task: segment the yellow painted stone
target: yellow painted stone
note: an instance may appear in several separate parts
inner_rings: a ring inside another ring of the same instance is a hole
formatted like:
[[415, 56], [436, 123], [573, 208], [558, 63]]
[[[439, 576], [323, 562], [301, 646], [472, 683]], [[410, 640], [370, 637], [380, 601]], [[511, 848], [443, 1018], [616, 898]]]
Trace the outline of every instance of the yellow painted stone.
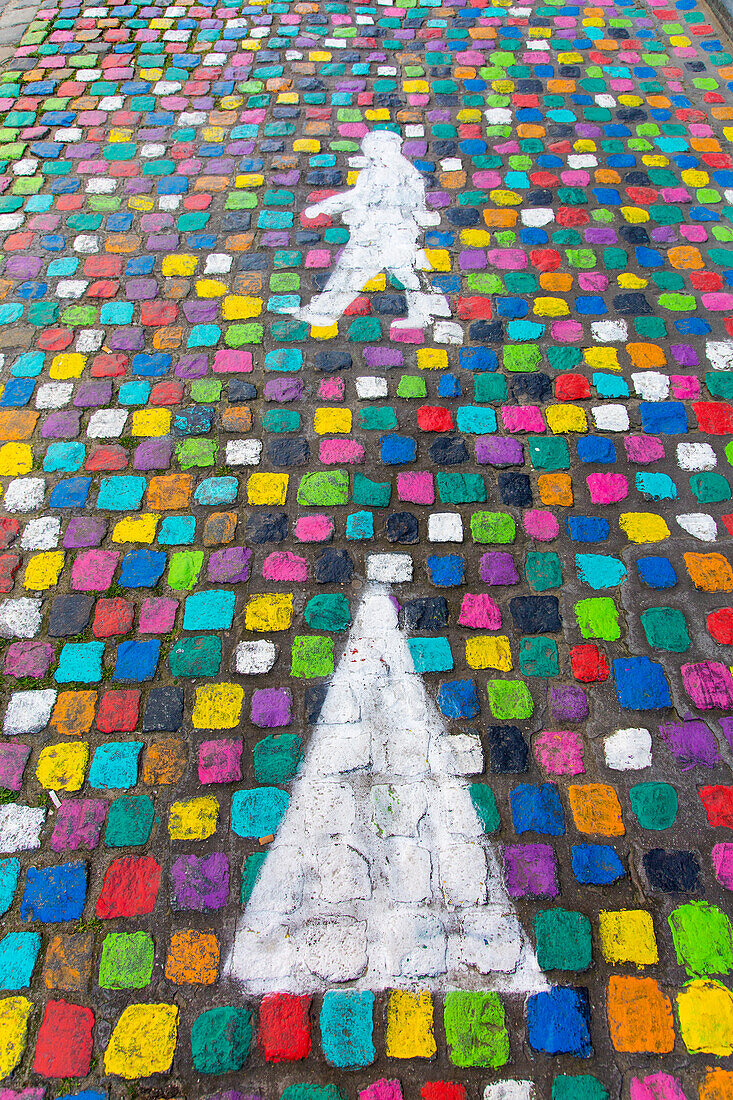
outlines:
[[227, 285], [219, 280], [209, 279], [197, 279], [196, 286], [196, 292], [198, 297], [207, 299], [211, 299], [221, 297], [227, 294], [229, 289]]
[[495, 205], [500, 207], [505, 206], [517, 206], [522, 204], [522, 196], [518, 193], [512, 190], [502, 189], [495, 189], [490, 192], [490, 199]]
[[241, 714], [244, 696], [243, 688], [239, 684], [227, 683], [198, 686], [196, 693], [196, 700], [192, 719], [194, 727], [198, 729], [232, 729], [237, 726]]
[[622, 273], [617, 278], [617, 284], [623, 289], [644, 289], [648, 284], [648, 280], [642, 278], [632, 273]]
[[630, 542], [641, 543], [662, 541], [670, 536], [670, 529], [662, 517], [654, 513], [628, 512], [619, 515], [619, 526], [626, 535]]
[[255, 505], [283, 505], [286, 501], [289, 479], [289, 474], [253, 473], [248, 480], [247, 487], [248, 503]]
[[293, 594], [271, 593], [254, 597], [250, 599], [245, 609], [245, 629], [260, 632], [288, 630], [291, 624], [293, 607]]
[[76, 742], [63, 742], [44, 747], [40, 753], [36, 769], [36, 776], [43, 787], [48, 790], [79, 791], [83, 785], [89, 756], [89, 746], [87, 742], [74, 741]]
[[417, 364], [419, 369], [446, 369], [448, 366], [448, 354], [446, 350], [431, 348], [419, 348], [416, 353], [417, 359]]
[[425, 248], [424, 254], [430, 266], [430, 270], [448, 272], [451, 270], [451, 258], [448, 250], [442, 249]]
[[733, 1054], [733, 993], [720, 982], [711, 980], [695, 980], [688, 983], [677, 995], [677, 1005], [681, 1037], [690, 1053], [702, 1053], [725, 1057]]
[[535, 297], [534, 302], [533, 311], [535, 315], [553, 317], [565, 316], [569, 314], [569, 307], [565, 299], [554, 297]]
[[113, 529], [112, 541], [116, 543], [123, 543], [132, 542], [148, 544], [152, 543], [155, 537], [156, 528], [160, 515], [156, 513], [143, 513], [139, 515], [129, 515], [120, 520]]
[[555, 435], [570, 432], [586, 433], [587, 429], [587, 417], [585, 411], [582, 407], [571, 404], [549, 406], [545, 411], [545, 417], [549, 428]]
[[489, 231], [481, 229], [469, 228], [461, 230], [460, 237], [461, 243], [468, 248], [484, 248], [489, 246], [491, 242], [491, 235]]
[[261, 186], [264, 181], [264, 175], [251, 173], [249, 174], [244, 174], [236, 177], [235, 186], [239, 189], [248, 189], [254, 187]]
[[148, 212], [154, 209], [154, 199], [148, 196], [141, 195], [130, 197], [127, 202], [128, 208], [144, 212]]
[[125, 1008], [113, 1031], [104, 1056], [104, 1071], [131, 1080], [169, 1071], [176, 1047], [179, 1009], [173, 1004], [132, 1004]]
[[466, 644], [466, 658], [468, 666], [475, 669], [492, 669], [504, 671], [510, 671], [513, 667], [509, 639], [505, 636], [478, 636], [467, 639]]
[[132, 413], [131, 430], [131, 435], [139, 437], [159, 437], [169, 434], [171, 426], [172, 414], [171, 410], [166, 408], [137, 409]]
[[205, 141], [219, 142], [223, 140], [226, 132], [224, 127], [211, 125], [204, 128], [202, 132], [202, 135]]
[[326, 340], [335, 338], [338, 334], [338, 323], [336, 322], [328, 326], [322, 326], [310, 325], [310, 335], [312, 339]]
[[430, 89], [428, 81], [419, 79], [412, 79], [403, 81], [403, 88], [406, 93], [428, 93]]
[[302, 138], [294, 140], [293, 144], [293, 152], [303, 152], [316, 153], [320, 151], [320, 142], [315, 139]]
[[707, 172], [694, 169], [686, 169], [681, 171], [681, 179], [686, 185], [694, 187], [704, 187], [708, 185], [709, 181], [709, 175]]
[[224, 298], [223, 305], [223, 316], [224, 320], [234, 320], [245, 319], [259, 316], [263, 308], [263, 302], [261, 298], [256, 297], [231, 295]]
[[48, 551], [34, 555], [28, 562], [23, 583], [25, 588], [36, 591], [42, 591], [56, 585], [64, 565], [65, 556], [63, 551]]
[[381, 273], [366, 282], [361, 290], [368, 292], [383, 292], [386, 288], [386, 275]]
[[49, 377], [56, 380], [75, 379], [80, 377], [84, 369], [86, 362], [86, 357], [78, 353], [61, 353], [53, 357], [49, 371]]
[[26, 474], [33, 468], [33, 457], [32, 448], [26, 443], [8, 442], [0, 448], [0, 475], [7, 476], [16, 476]]
[[656, 938], [651, 914], [645, 910], [622, 910], [618, 911], [600, 911], [599, 916], [599, 928], [602, 951], [606, 961], [614, 965], [632, 963], [640, 966], [656, 964], [659, 960]]
[[649, 213], [645, 210], [637, 207], [625, 207], [621, 207], [621, 213], [628, 224], [639, 224], [649, 221], [650, 217]]
[[168, 825], [170, 838], [174, 840], [205, 840], [216, 832], [219, 807], [219, 802], [215, 796], [207, 796], [172, 803], [169, 812], [169, 820]]
[[386, 1040], [386, 1053], [388, 1057], [405, 1059], [416, 1058], [432, 1058], [437, 1050], [433, 1029], [433, 1002], [429, 991], [413, 992], [397, 990], [391, 994], [387, 1011]]
[[18, 1065], [23, 1055], [26, 1044], [28, 1021], [34, 1006], [28, 999], [20, 995], [0, 1000], [0, 1079], [7, 1077]]
[[316, 408], [314, 415], [314, 431], [320, 435], [326, 434], [349, 433], [352, 428], [352, 414], [350, 410], [345, 408]]
[[365, 111], [365, 117], [371, 121], [389, 121], [391, 117], [390, 109], [386, 108], [367, 108]]
[[195, 255], [185, 254], [171, 254], [163, 257], [161, 270], [164, 276], [171, 276], [184, 277], [192, 275], [196, 269], [198, 259]]
[[277, 102], [290, 105], [299, 103], [299, 94], [296, 92], [283, 92], [278, 95]]
[[583, 349], [583, 357], [586, 364], [590, 367], [595, 368], [617, 370], [621, 369], [618, 359], [618, 355], [616, 349], [607, 347], [591, 347]]
[[127, 142], [133, 140], [134, 133], [132, 129], [111, 128], [109, 139], [110, 143], [118, 143]]

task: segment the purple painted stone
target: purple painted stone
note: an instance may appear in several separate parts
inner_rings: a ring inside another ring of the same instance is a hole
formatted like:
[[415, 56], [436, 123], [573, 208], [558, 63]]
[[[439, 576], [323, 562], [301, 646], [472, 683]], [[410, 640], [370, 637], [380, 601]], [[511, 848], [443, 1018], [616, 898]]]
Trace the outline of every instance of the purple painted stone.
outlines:
[[461, 270], [466, 271], [481, 270], [487, 267], [487, 261], [485, 252], [480, 250], [465, 250], [459, 253], [459, 262]]
[[100, 518], [84, 516], [77, 516], [70, 519], [63, 538], [63, 546], [67, 549], [76, 549], [92, 547], [96, 547], [100, 545], [106, 533], [107, 525], [105, 520]]
[[289, 725], [292, 719], [292, 697], [289, 689], [275, 688], [256, 689], [252, 695], [251, 710], [251, 721], [260, 728], [275, 728]]
[[144, 178], [131, 178], [125, 182], [124, 190], [126, 194], [140, 194], [149, 193], [152, 189], [152, 180]]
[[265, 381], [264, 392], [265, 400], [280, 403], [286, 403], [299, 400], [303, 397], [304, 389], [303, 382], [299, 379], [276, 378]]
[[146, 243], [147, 250], [153, 252], [174, 252], [178, 246], [179, 234], [175, 232], [170, 232], [166, 233], [154, 233], [148, 236]]
[[653, 228], [652, 228], [650, 233], [652, 240], [662, 243], [673, 243], [676, 241], [677, 237], [673, 226], [658, 226]]
[[699, 709], [705, 710], [717, 708], [724, 709], [733, 709], [733, 677], [727, 667], [722, 662], [705, 661], [682, 665], [681, 671], [685, 690], [695, 706]]
[[199, 746], [198, 767], [199, 781], [207, 784], [239, 781], [242, 777], [241, 768], [241, 757], [243, 749], [242, 740], [226, 739], [205, 741]]
[[211, 302], [204, 300], [193, 300], [183, 302], [183, 311], [188, 321], [193, 324], [200, 323], [211, 323], [216, 321], [219, 309], [219, 303], [216, 301]]
[[404, 361], [403, 353], [398, 349], [387, 347], [372, 346], [374, 347], [364, 347], [363, 354], [364, 360], [369, 367], [394, 367], [401, 366]]
[[137, 446], [134, 454], [133, 467], [138, 470], [163, 470], [169, 467], [173, 451], [173, 443], [168, 437], [163, 437], [145, 440]]
[[519, 577], [512, 554], [507, 552], [494, 551], [483, 554], [480, 560], [480, 576], [483, 582], [490, 585], [514, 585], [519, 583]]
[[202, 911], [222, 908], [228, 900], [229, 888], [229, 865], [227, 857], [221, 853], [213, 853], [207, 857], [200, 857], [193, 855], [183, 855], [173, 861], [170, 871], [172, 891], [172, 909], [177, 910], [187, 910]]
[[584, 231], [585, 239], [588, 243], [597, 244], [614, 244], [617, 240], [617, 236], [616, 231], [608, 227], [589, 227]]
[[108, 406], [112, 398], [112, 381], [81, 381], [74, 397], [73, 403], [76, 408], [99, 407]]
[[698, 355], [696, 351], [692, 346], [683, 344], [674, 344], [670, 346], [670, 350], [677, 363], [686, 367], [699, 365], [699, 360]]
[[5, 652], [4, 670], [6, 674], [19, 678], [27, 676], [38, 678], [45, 676], [55, 656], [55, 649], [54, 644], [28, 640], [12, 643]]
[[209, 558], [208, 567], [208, 580], [224, 583], [245, 583], [249, 578], [252, 550], [241, 547], [230, 547], [214, 551]]
[[143, 232], [155, 232], [172, 227], [174, 223], [173, 215], [165, 213], [154, 213], [150, 214], [146, 214], [141, 217], [141, 228]]
[[581, 720], [587, 716], [589, 712], [587, 699], [584, 689], [573, 685], [567, 686], [562, 686], [551, 687], [549, 693], [551, 713], [554, 720], [571, 722]]
[[207, 1100], [265, 1100], [260, 1094], [244, 1094], [234, 1090], [225, 1090], [207, 1098]]
[[420, 141], [414, 140], [403, 143], [403, 155], [413, 158], [416, 157], [422, 157], [426, 155], [428, 146], [426, 141]]
[[56, 813], [54, 829], [51, 838], [51, 848], [57, 852], [85, 848], [90, 851], [97, 847], [102, 825], [105, 819], [108, 803], [104, 800], [82, 799], [65, 799]]
[[34, 278], [41, 270], [43, 266], [43, 262], [39, 257], [24, 255], [13, 255], [8, 257], [5, 270], [8, 275], [19, 279], [27, 279]]
[[204, 354], [199, 354], [195, 355], [184, 355], [180, 357], [176, 365], [175, 372], [176, 377], [188, 380], [192, 380], [205, 376], [208, 370], [208, 357]]
[[533, 896], [554, 897], [559, 893], [555, 853], [549, 844], [528, 844], [526, 845], [509, 845], [504, 847], [507, 891], [511, 897]]
[[31, 751], [30, 747], [23, 744], [14, 743], [12, 744], [0, 744], [0, 787], [15, 791], [21, 790], [23, 772]]
[[157, 295], [158, 289], [157, 280], [150, 278], [138, 278], [128, 280], [125, 286], [125, 294], [128, 301], [149, 300], [154, 299]]
[[660, 727], [660, 733], [683, 772], [699, 764], [712, 768], [716, 766], [720, 759], [717, 742], [713, 733], [703, 721], [698, 719], [687, 719], [682, 722], [663, 723]]
[[46, 418], [41, 430], [41, 438], [56, 439], [66, 439], [75, 438], [79, 435], [81, 411], [64, 410], [50, 413]]
[[109, 347], [114, 351], [140, 351], [144, 349], [145, 345], [145, 332], [141, 329], [128, 327], [118, 329], [108, 335]]
[[523, 461], [523, 450], [522, 443], [516, 439], [501, 437], [484, 436], [476, 438], [476, 461], [480, 464], [489, 464], [499, 467], [514, 465], [521, 465]]

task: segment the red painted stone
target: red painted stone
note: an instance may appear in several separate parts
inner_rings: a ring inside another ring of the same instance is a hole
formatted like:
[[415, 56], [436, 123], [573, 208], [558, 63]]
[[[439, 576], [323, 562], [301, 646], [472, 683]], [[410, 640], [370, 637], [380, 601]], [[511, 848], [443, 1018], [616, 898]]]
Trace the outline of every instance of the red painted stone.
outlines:
[[[131, 630], [134, 614], [134, 603], [119, 597], [113, 598], [100, 598], [96, 603], [93, 631], [95, 638], [104, 638], [127, 633]], [[116, 693], [108, 692], [105, 696], [111, 695]], [[135, 700], [135, 709], [137, 712], [137, 700]]]
[[129, 856], [114, 860], [106, 872], [96, 908], [96, 915], [103, 919], [111, 919], [117, 917], [129, 917], [151, 913], [154, 908], [160, 883], [161, 869], [152, 856]]
[[93, 1046], [92, 1032], [95, 1018], [91, 1009], [60, 1000], [47, 1003], [37, 1040], [33, 1070], [47, 1078], [84, 1078], [89, 1073]]
[[530, 262], [539, 272], [554, 272], [561, 266], [562, 260], [560, 253], [552, 249], [538, 249], [530, 251]]
[[87, 258], [84, 264], [84, 274], [93, 277], [111, 277], [121, 275], [123, 268], [123, 263], [120, 257], [105, 255], [94, 255]]
[[437, 1081], [432, 1082], [426, 1082], [421, 1088], [420, 1093], [423, 1100], [465, 1100], [466, 1094], [466, 1087], [455, 1082]]
[[102, 445], [94, 448], [84, 463], [85, 469], [91, 472], [123, 469], [127, 467], [129, 459], [126, 449], [120, 445]]
[[733, 828], [733, 786], [712, 785], [699, 788], [698, 794], [705, 808], [710, 826], [715, 827], [719, 826]]
[[[102, 697], [97, 716], [97, 727], [102, 733], [129, 732], [135, 730], [138, 720], [140, 691], [136, 689], [115, 689], [107, 691]], [[114, 599], [105, 602], [116, 602]]]
[[733, 608], [723, 608], [707, 614], [707, 624], [708, 630], [713, 639], [721, 644], [728, 645], [733, 644]]
[[183, 399], [183, 384], [176, 381], [167, 381], [158, 383], [153, 386], [150, 397], [150, 404], [157, 406], [163, 406], [176, 405], [181, 403]]
[[94, 282], [88, 287], [86, 293], [88, 297], [100, 299], [107, 299], [115, 297], [120, 286], [116, 281], [108, 279], [102, 279]]
[[427, 431], [442, 432], [452, 430], [454, 426], [453, 422], [453, 418], [450, 410], [442, 407], [423, 406], [418, 409], [417, 418], [419, 428], [423, 431]]
[[91, 373], [92, 377], [117, 377], [125, 374], [125, 368], [129, 357], [121, 353], [113, 354], [104, 353], [96, 356], [92, 364]]
[[260, 1019], [259, 1044], [266, 1060], [270, 1062], [295, 1061], [307, 1058], [311, 1050], [311, 1028], [309, 1015], [311, 1000], [310, 996], [298, 996], [286, 993], [272, 993], [264, 996], [260, 1006]]
[[581, 400], [590, 397], [591, 393], [590, 385], [587, 378], [581, 374], [566, 373], [558, 376], [555, 381], [555, 396], [558, 400], [567, 401]]
[[700, 430], [708, 434], [719, 435], [726, 435], [733, 432], [733, 406], [725, 402], [714, 402], [694, 402], [693, 407]]
[[457, 312], [459, 317], [464, 320], [485, 319], [491, 319], [493, 315], [492, 311], [490, 297], [459, 297], [457, 304]]
[[176, 304], [172, 302], [141, 302], [141, 323], [144, 325], [155, 325], [155, 326], [171, 324], [178, 317], [178, 308]]
[[0, 557], [0, 593], [9, 593], [13, 587], [13, 578], [20, 565], [21, 559], [18, 554], [2, 554]]
[[596, 644], [582, 644], [571, 647], [571, 662], [573, 675], [576, 680], [583, 682], [603, 682], [609, 677], [609, 669], [605, 653]]
[[[44, 350], [57, 351], [63, 351], [73, 342], [74, 335], [71, 331], [61, 328], [49, 328], [39, 335], [38, 340], [38, 346]], [[7, 240], [5, 244], [7, 249]]]
[[2, 517], [0, 520], [0, 549], [4, 549], [11, 545], [18, 535], [20, 530], [19, 521], [11, 517]]

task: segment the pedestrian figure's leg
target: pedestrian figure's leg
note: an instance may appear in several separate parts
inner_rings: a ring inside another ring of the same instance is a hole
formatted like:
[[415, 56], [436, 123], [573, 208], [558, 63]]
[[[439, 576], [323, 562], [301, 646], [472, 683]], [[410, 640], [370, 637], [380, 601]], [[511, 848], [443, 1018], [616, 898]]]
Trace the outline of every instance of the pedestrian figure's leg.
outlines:
[[389, 274], [395, 277], [404, 287], [408, 310], [407, 316], [394, 321], [393, 325], [399, 328], [422, 328], [429, 324], [430, 314], [425, 302], [426, 295], [422, 292], [419, 277], [413, 267], [402, 266], [388, 269]]
[[308, 305], [292, 311], [297, 318], [319, 327], [327, 327], [335, 323], [359, 294], [364, 285], [381, 271], [382, 267], [375, 267], [373, 259], [367, 249], [345, 249], [323, 292], [314, 296]]

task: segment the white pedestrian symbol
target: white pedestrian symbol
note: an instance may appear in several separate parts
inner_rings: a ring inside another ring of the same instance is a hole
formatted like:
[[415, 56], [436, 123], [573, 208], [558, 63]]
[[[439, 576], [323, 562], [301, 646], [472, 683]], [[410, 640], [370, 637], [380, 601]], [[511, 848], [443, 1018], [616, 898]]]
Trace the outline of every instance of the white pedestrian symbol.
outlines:
[[353, 189], [327, 198], [305, 209], [306, 217], [340, 214], [349, 228], [350, 237], [342, 252], [323, 292], [315, 296], [308, 305], [289, 308], [284, 311], [316, 327], [329, 327], [334, 325], [368, 282], [384, 271], [395, 278], [404, 286], [408, 310], [407, 316], [392, 323], [397, 328], [425, 328], [434, 316], [450, 316], [450, 305], [443, 294], [422, 290], [418, 271], [425, 263], [419, 247], [420, 236], [425, 227], [439, 224], [440, 215], [427, 209], [424, 180], [416, 168], [401, 152], [402, 137], [390, 131], [372, 131], [362, 139], [361, 150], [366, 163]]
[[406, 638], [398, 628], [396, 607], [386, 587], [375, 585], [366, 591], [327, 695], [302, 768], [293, 785], [291, 801], [238, 925], [225, 970], [255, 996], [274, 991], [312, 993], [340, 983], [351, 989], [378, 991], [407, 985], [436, 990], [463, 988], [526, 993], [549, 988], [507, 893], [493, 845], [481, 827], [466, 777], [483, 771], [481, 743], [476, 733], [449, 734], [414, 665]]

